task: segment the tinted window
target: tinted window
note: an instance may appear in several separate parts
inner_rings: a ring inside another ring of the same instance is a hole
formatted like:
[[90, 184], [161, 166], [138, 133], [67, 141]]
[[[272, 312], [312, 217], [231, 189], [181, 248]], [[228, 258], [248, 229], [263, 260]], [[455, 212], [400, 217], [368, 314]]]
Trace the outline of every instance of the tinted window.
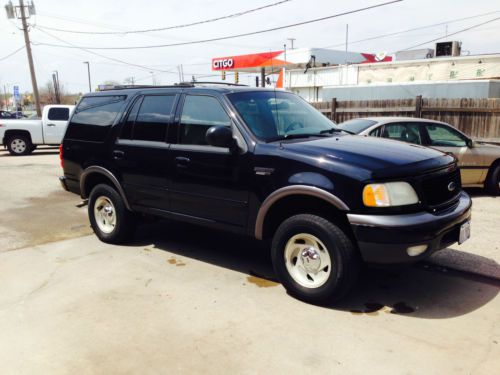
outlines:
[[205, 137], [207, 131], [210, 127], [218, 125], [227, 126], [231, 126], [231, 120], [216, 98], [207, 96], [194, 96], [188, 95], [185, 99], [181, 119], [181, 123], [179, 139], [179, 144], [202, 145], [207, 145]]
[[382, 133], [382, 137], [415, 144], [422, 144], [419, 129], [419, 125], [415, 123], [393, 123], [391, 124], [386, 124]]
[[58, 121], [67, 121], [69, 118], [69, 108], [50, 108], [48, 114], [48, 118], [49, 120]]
[[125, 96], [97, 96], [95, 97], [86, 97], [81, 100], [72, 117], [66, 133], [66, 138], [79, 139], [90, 141], [103, 141], [112, 125], [117, 117], [123, 109]]
[[134, 103], [134, 104], [128, 115], [126, 120], [124, 124], [119, 138], [124, 139], [132, 139], [132, 137], [133, 127], [139, 111], [140, 106], [142, 102], [142, 97], [139, 97]]
[[99, 97], [91, 97], [83, 98], [77, 108], [75, 114], [72, 119], [72, 123], [93, 125], [100, 126], [108, 126], [112, 124], [120, 111], [123, 105], [124, 96], [103, 96]]
[[339, 124], [339, 127], [346, 130], [354, 133], [357, 134], [363, 131], [373, 125], [376, 124], [376, 121], [363, 119], [353, 119]]
[[158, 141], [162, 142], [165, 140], [166, 127], [171, 118], [173, 106], [175, 99], [175, 95], [170, 95], [166, 96], [145, 96], [140, 107], [133, 129], [133, 139], [136, 140]]
[[450, 127], [436, 124], [427, 124], [426, 127], [430, 140], [430, 146], [458, 147], [462, 147], [466, 146], [466, 142], [462, 135]]

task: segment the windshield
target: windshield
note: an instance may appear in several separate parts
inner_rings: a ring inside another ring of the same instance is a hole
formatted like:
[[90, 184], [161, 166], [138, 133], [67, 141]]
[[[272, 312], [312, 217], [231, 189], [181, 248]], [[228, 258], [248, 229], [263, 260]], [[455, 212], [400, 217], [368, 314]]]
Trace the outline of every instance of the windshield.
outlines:
[[363, 131], [369, 127], [377, 123], [375, 122], [377, 121], [362, 119], [352, 119], [354, 120], [349, 120], [338, 125], [341, 129], [352, 132], [352, 133], [357, 134]]
[[256, 137], [267, 142], [280, 139], [285, 139], [289, 137], [297, 138], [301, 136], [324, 136], [326, 132], [338, 130], [335, 124], [302, 99], [294, 94], [280, 91], [254, 91], [250, 92], [242, 92], [229, 94], [228, 97], [236, 109], [247, 125]]

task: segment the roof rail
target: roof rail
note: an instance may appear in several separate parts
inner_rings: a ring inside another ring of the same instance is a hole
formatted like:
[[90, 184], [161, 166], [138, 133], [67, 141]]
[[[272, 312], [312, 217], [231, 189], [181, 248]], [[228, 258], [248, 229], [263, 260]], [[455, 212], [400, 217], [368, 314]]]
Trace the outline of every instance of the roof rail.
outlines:
[[233, 83], [225, 82], [205, 81], [196, 81], [192, 82], [182, 82], [178, 85], [185, 85], [185, 84], [193, 86], [199, 85], [220, 85], [233, 86], [237, 86], [248, 87], [248, 85], [242, 84]]
[[178, 83], [171, 85], [159, 85], [161, 86], [155, 85], [102, 85], [99, 89], [99, 91], [118, 90], [131, 89], [152, 88], [168, 88], [189, 87], [194, 87], [194, 84], [187, 82], [181, 82], [183, 83]]

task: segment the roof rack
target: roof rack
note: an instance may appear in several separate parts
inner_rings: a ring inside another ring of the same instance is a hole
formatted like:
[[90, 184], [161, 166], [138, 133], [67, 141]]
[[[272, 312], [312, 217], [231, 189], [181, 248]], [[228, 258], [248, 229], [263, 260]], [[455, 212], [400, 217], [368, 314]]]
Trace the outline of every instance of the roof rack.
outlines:
[[202, 85], [218, 85], [235, 86], [248, 87], [248, 85], [242, 84], [232, 83], [226, 82], [206, 81], [195, 81], [193, 82], [182, 82], [178, 85], [193, 85], [195, 86], [199, 84]]
[[131, 89], [152, 88], [168, 88], [189, 87], [194, 87], [194, 84], [187, 82], [183, 82], [181, 83], [177, 83], [173, 85], [160, 85], [162, 86], [154, 85], [103, 85], [102, 84], [98, 91], [119, 90]]
[[144, 89], [151, 88], [149, 89], [166, 88], [192, 87], [199, 85], [218, 85], [233, 86], [248, 87], [248, 85], [232, 83], [221, 82], [203, 81], [197, 81], [193, 82], [182, 82], [171, 85], [163, 85], [159, 86], [151, 85], [102, 85], [99, 87], [99, 91], [119, 90], [132, 89]]

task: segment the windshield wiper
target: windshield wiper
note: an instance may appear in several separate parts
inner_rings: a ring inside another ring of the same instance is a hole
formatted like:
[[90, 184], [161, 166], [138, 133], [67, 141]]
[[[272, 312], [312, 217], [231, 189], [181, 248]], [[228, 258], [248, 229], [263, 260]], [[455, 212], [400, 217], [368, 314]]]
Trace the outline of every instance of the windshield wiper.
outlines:
[[320, 131], [319, 134], [324, 134], [328, 133], [331, 134], [335, 132], [345, 132], [352, 135], [356, 134], [356, 133], [339, 128], [335, 127], [332, 127], [332, 128]]
[[297, 134], [287, 134], [280, 136], [268, 139], [267, 142], [272, 142], [280, 140], [285, 140], [302, 138], [319, 137], [323, 137], [327, 136], [326, 134], [314, 133], [301, 133]]

